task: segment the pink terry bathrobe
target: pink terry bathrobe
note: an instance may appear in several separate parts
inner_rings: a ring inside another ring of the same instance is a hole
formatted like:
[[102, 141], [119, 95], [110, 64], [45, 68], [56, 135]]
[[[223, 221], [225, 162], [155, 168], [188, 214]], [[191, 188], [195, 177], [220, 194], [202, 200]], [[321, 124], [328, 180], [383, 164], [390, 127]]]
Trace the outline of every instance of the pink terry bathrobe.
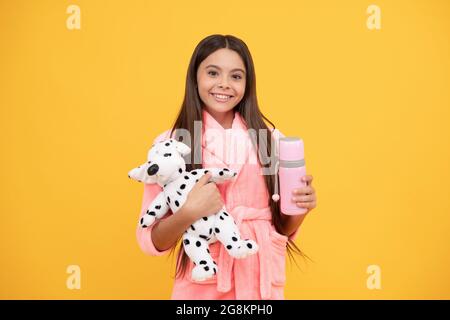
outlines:
[[[218, 241], [210, 245], [210, 250], [212, 257], [218, 266], [218, 273], [211, 279], [201, 282], [197, 282], [191, 279], [191, 271], [194, 264], [189, 260], [189, 267], [184, 277], [175, 279], [171, 299], [184, 299], [189, 300], [196, 299], [229, 299], [248, 300], [271, 299], [284, 299], [286, 245], [288, 237], [277, 232], [271, 222], [271, 213], [268, 203], [269, 196], [255, 151], [251, 144], [245, 123], [239, 113], [235, 112], [231, 129], [224, 129], [207, 111], [203, 109], [202, 153], [203, 167], [227, 167], [238, 173], [234, 179], [217, 185], [225, 205], [235, 220], [241, 233], [241, 237], [255, 240], [259, 246], [259, 252], [243, 259], [234, 259], [228, 255], [222, 244]], [[151, 238], [152, 227], [143, 229], [138, 226], [137, 231], [138, 244], [144, 253], [154, 256], [160, 256], [166, 254], [170, 249], [163, 251], [156, 250]], [[142, 217], [151, 202], [162, 189], [156, 185], [145, 185], [141, 213]], [[170, 130], [167, 130], [156, 138], [154, 142], [162, 141], [169, 138]], [[276, 128], [272, 133], [277, 147], [279, 138], [284, 136]], [[298, 229], [289, 238], [295, 239]], [[173, 212], [169, 211], [166, 217]]]

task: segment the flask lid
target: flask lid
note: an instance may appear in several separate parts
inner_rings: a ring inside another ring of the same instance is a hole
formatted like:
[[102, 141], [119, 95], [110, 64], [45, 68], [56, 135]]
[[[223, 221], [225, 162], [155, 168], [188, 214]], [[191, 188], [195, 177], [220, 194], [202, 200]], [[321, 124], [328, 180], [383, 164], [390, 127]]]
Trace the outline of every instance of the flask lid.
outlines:
[[304, 147], [303, 140], [297, 137], [283, 137], [279, 139], [279, 156], [280, 160], [285, 161], [296, 161], [304, 159]]

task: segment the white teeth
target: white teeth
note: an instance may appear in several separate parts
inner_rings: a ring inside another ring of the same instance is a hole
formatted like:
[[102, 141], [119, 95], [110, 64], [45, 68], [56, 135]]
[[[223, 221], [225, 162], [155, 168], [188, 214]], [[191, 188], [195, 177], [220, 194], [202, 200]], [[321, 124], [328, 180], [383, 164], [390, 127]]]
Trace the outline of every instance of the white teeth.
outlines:
[[217, 94], [213, 94], [217, 99], [224, 100], [228, 100], [232, 97], [225, 95]]

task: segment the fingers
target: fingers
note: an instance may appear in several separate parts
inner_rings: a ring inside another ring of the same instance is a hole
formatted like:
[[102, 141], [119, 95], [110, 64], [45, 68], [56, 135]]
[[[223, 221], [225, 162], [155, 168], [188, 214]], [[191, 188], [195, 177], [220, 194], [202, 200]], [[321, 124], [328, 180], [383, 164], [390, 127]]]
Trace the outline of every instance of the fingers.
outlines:
[[296, 203], [297, 207], [304, 208], [310, 210], [316, 207], [317, 201], [315, 191], [311, 184], [313, 180], [313, 175], [305, 175], [301, 180], [306, 183], [306, 187], [299, 188], [292, 191], [292, 201]]
[[316, 207], [316, 201], [311, 201], [313, 202], [296, 202], [297, 207], [303, 208], [312, 209]]
[[315, 193], [315, 189], [311, 186], [307, 186], [307, 187], [300, 188], [298, 189], [294, 189], [292, 193], [294, 194], [292, 195], [310, 195]]
[[193, 188], [198, 188], [208, 183], [209, 180], [211, 176], [211, 173], [209, 172], [207, 173], [201, 177], [198, 181], [194, 186]]
[[302, 177], [302, 181], [307, 183], [306, 184], [306, 185], [310, 185], [312, 183], [313, 177], [312, 175], [306, 175]]
[[297, 202], [310, 202], [315, 201], [315, 197], [312, 195], [307, 195], [305, 196], [296, 196], [292, 197], [292, 201]]

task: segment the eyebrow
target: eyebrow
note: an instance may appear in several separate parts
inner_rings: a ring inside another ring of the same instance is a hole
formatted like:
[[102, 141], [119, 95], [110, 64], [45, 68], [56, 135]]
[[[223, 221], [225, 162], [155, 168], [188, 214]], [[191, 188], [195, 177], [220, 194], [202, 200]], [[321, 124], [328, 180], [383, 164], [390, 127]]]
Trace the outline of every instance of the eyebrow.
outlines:
[[[212, 67], [216, 68], [220, 70], [222, 70], [219, 66], [215, 65], [209, 65], [204, 68]], [[236, 71], [240, 71], [245, 74], [245, 71], [239, 68], [234, 68], [236, 69], [232, 69], [231, 72]]]

